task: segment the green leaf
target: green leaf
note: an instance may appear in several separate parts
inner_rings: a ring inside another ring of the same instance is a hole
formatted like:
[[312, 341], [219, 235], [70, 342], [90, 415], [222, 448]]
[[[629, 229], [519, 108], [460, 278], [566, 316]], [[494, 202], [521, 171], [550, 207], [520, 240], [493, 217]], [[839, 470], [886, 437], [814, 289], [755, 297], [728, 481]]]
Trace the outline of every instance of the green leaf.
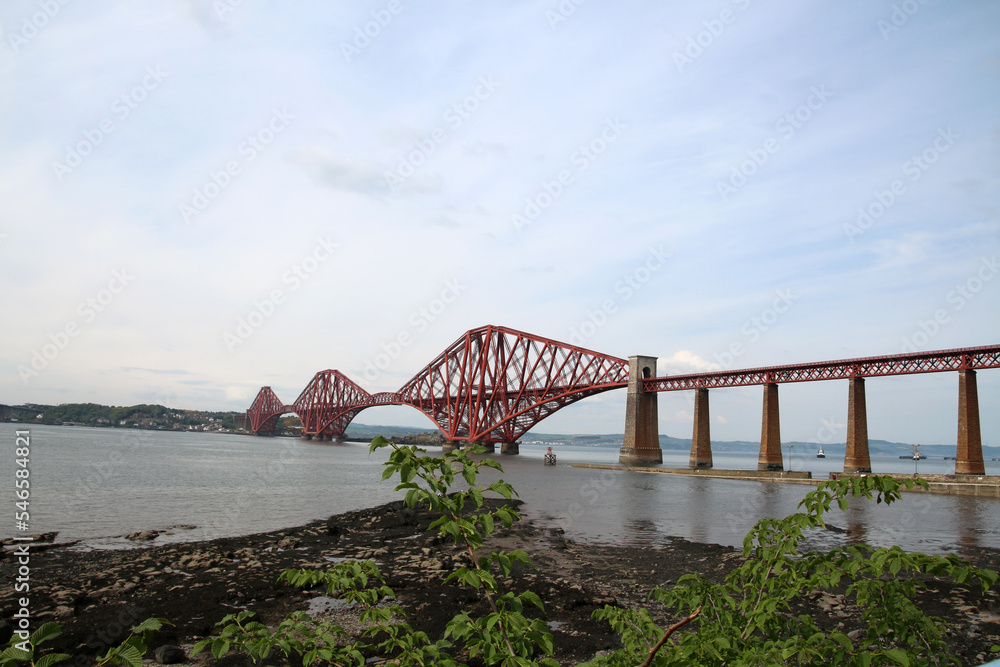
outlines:
[[215, 658], [219, 659], [228, 653], [231, 645], [229, 641], [225, 639], [219, 638], [212, 643], [212, 653]]
[[35, 632], [31, 634], [29, 641], [30, 645], [35, 646], [61, 635], [61, 628], [57, 623], [51, 622], [46, 622], [39, 627]]
[[494, 482], [489, 485], [488, 489], [497, 493], [504, 497], [506, 499], [511, 499], [513, 490], [511, 486], [504, 481], [500, 480], [501, 481]]
[[133, 632], [139, 634], [149, 631], [158, 631], [165, 625], [173, 625], [165, 619], [159, 618], [148, 618], [133, 629]]
[[885, 651], [885, 656], [904, 667], [908, 667], [910, 663], [909, 657], [907, 655], [902, 649], [889, 649]]
[[476, 481], [476, 472], [474, 466], [466, 465], [462, 467], [462, 475], [466, 482], [471, 486], [475, 485]]
[[539, 596], [535, 592], [528, 590], [523, 591], [519, 597], [523, 600], [527, 601], [539, 608], [540, 610], [544, 611], [544, 604]]
[[67, 654], [55, 653], [50, 653], [42, 657], [34, 663], [34, 667], [50, 667], [55, 664], [71, 659], [73, 657]]
[[394, 445], [388, 440], [380, 435], [373, 439], [370, 444], [369, 452], [370, 454], [377, 449]]
[[142, 667], [143, 661], [143, 656], [134, 646], [128, 645], [123, 645], [115, 651], [116, 657], [118, 657], [125, 661], [130, 667]]
[[0, 653], [0, 662], [6, 663], [9, 662], [26, 662], [32, 660], [32, 652], [31, 652], [11, 646]]

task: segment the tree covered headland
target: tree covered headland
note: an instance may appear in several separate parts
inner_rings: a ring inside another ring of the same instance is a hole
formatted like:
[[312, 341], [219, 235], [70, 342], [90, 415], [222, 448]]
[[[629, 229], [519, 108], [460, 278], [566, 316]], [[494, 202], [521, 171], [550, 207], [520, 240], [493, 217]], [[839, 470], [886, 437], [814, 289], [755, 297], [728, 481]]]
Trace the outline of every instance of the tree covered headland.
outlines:
[[235, 430], [234, 416], [244, 413], [183, 410], [171, 408], [156, 404], [144, 404], [129, 406], [107, 406], [90, 403], [71, 403], [54, 406], [31, 406], [42, 418], [27, 419], [22, 416], [19, 420], [45, 424], [76, 424], [93, 426], [187, 430], [193, 428], [208, 430]]

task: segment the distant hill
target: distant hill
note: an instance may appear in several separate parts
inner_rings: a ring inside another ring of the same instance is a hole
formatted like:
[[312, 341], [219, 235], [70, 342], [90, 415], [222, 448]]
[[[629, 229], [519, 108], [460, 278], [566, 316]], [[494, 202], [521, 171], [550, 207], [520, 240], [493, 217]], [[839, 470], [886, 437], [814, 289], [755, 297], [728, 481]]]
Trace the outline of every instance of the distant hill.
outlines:
[[[182, 410], [156, 405], [141, 405], [117, 407], [88, 404], [66, 404], [55, 406], [27, 404], [19, 406], [0, 406], [0, 420], [39, 423], [167, 430], [197, 430], [228, 432], [235, 430], [233, 418], [243, 413]], [[524, 444], [590, 446], [597, 447], [621, 447], [624, 434], [550, 434], [530, 432], [519, 441]], [[370, 425], [354, 422], [347, 427], [346, 437], [351, 440], [368, 441], [379, 435], [394, 438], [410, 435], [437, 434], [436, 429], [401, 426]], [[871, 455], [895, 456], [911, 454], [913, 444], [870, 439], [869, 447]], [[759, 441], [712, 441], [713, 452], [753, 452], [759, 449]], [[956, 456], [956, 445], [920, 443], [920, 450], [924, 455], [933, 457]], [[690, 451], [691, 439], [659, 434], [660, 447], [667, 450]], [[824, 451], [830, 456], [844, 456], [847, 443], [823, 443]], [[818, 449], [819, 442], [784, 441], [781, 448], [800, 447], [805, 451]], [[984, 459], [1000, 458], [1000, 447], [983, 446]], [[286, 417], [288, 430], [294, 431], [299, 421], [293, 417]]]

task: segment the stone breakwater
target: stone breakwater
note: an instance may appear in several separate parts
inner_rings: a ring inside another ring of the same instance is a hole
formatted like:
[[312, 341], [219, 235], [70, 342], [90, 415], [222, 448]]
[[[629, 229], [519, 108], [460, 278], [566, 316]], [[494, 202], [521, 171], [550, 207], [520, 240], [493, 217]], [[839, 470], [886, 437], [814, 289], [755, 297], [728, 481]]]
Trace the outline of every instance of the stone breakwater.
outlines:
[[[221, 617], [242, 609], [254, 611], [261, 621], [274, 626], [291, 611], [304, 610], [336, 620], [351, 632], [360, 630], [355, 612], [338, 605], [318, 591], [301, 591], [276, 581], [284, 568], [324, 568], [341, 559], [375, 559], [415, 627], [440, 637], [448, 620], [461, 610], [484, 614], [487, 603], [474, 591], [442, 582], [451, 571], [465, 563], [464, 551], [426, 530], [434, 516], [393, 503], [376, 508], [332, 516], [327, 520], [279, 531], [210, 541], [153, 546], [117, 551], [77, 551], [55, 545], [32, 554], [31, 606], [35, 623], [57, 621], [64, 633], [50, 645], [79, 657], [80, 665], [121, 641], [134, 625], [149, 617], [163, 617], [174, 623], [157, 634], [148, 657], [165, 662], [179, 658], [174, 646], [189, 654], [194, 642], [212, 633]], [[543, 529], [523, 522], [493, 535], [486, 548], [521, 549], [531, 554], [536, 569], [518, 569], [513, 587], [532, 589], [543, 598], [560, 662], [573, 665], [617, 644], [607, 625], [591, 619], [594, 610], [604, 605], [644, 606], [653, 585], [669, 586], [685, 573], [699, 572], [716, 581], [741, 562], [741, 553], [730, 548], [675, 539], [655, 546], [631, 547], [576, 543], [565, 538], [558, 529]], [[933, 615], [946, 619], [950, 629], [949, 640], [966, 663], [982, 662], [991, 644], [1000, 642], [1000, 595], [948, 582], [934, 582], [917, 602]], [[820, 622], [849, 634], [863, 629], [858, 610], [836, 592], [806, 597], [795, 603], [804, 612], [820, 612]], [[12, 585], [0, 591], [1, 640], [9, 638], [16, 601]], [[982, 550], [966, 554], [977, 566], [1000, 569], [1000, 551]], [[652, 606], [651, 611], [660, 624], [671, 620], [665, 610]], [[0, 567], [10, 569], [12, 548], [7, 547]], [[204, 653], [196, 661], [210, 665], [211, 659]]]

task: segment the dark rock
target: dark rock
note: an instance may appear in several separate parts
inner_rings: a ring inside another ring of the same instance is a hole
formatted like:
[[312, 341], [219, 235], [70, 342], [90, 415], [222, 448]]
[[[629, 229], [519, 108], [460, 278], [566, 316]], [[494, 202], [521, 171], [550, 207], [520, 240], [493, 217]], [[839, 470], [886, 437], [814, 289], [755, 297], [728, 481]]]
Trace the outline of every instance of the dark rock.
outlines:
[[165, 645], [157, 648], [154, 653], [155, 660], [162, 664], [174, 664], [186, 661], [186, 655], [183, 649], [177, 646], [171, 645]]
[[277, 548], [282, 549], [294, 549], [301, 545], [301, 540], [291, 537], [285, 537], [280, 540], [276, 543]]
[[151, 541], [155, 539], [159, 536], [160, 532], [161, 531], [152, 530], [148, 531], [142, 531], [125, 535], [124, 538], [134, 541]]

